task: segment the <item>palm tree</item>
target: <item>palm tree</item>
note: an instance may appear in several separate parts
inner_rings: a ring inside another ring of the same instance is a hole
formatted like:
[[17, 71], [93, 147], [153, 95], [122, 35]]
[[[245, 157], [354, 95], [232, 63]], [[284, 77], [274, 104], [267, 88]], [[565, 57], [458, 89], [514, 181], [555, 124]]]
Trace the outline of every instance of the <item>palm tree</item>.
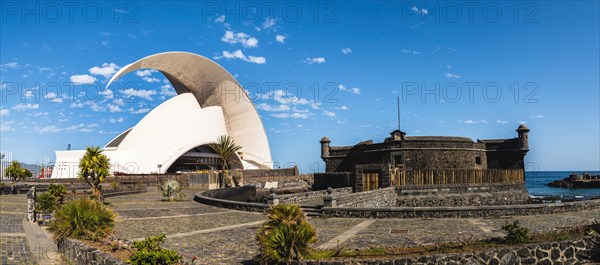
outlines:
[[6, 168], [5, 172], [5, 176], [9, 177], [9, 179], [13, 182], [11, 185], [13, 192], [16, 192], [16, 185], [19, 181], [23, 180], [32, 176], [32, 173], [28, 170], [22, 167], [20, 163], [16, 160], [15, 160], [11, 162], [11, 164]]
[[[209, 145], [220, 157], [222, 161], [225, 178], [225, 186], [231, 186], [230, 180], [228, 174], [228, 159], [243, 147], [237, 145], [232, 138], [226, 135], [221, 135], [217, 140]], [[220, 186], [222, 181], [221, 180], [219, 184]]]
[[82, 179], [92, 187], [92, 191], [93, 195], [100, 195], [99, 189], [100, 183], [104, 181], [109, 174], [110, 163], [109, 159], [106, 155], [102, 154], [102, 150], [97, 146], [95, 147], [87, 147], [86, 152], [79, 162], [79, 167], [80, 171], [78, 177]]

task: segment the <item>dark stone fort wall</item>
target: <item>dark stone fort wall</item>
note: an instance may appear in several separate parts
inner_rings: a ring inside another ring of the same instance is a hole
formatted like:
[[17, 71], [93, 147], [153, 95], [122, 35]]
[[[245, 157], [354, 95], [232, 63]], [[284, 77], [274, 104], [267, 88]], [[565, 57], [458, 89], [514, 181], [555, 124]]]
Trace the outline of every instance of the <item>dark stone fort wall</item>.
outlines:
[[405, 167], [409, 169], [423, 169], [427, 170], [440, 169], [487, 169], [487, 161], [486, 152], [482, 150], [462, 150], [458, 149], [456, 150], [407, 150], [402, 152], [403, 154]]

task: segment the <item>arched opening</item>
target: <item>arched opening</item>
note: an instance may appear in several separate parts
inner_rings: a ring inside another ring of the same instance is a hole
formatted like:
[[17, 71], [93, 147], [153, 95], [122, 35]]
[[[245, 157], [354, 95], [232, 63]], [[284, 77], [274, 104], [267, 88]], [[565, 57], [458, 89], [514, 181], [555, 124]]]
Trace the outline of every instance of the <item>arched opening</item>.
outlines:
[[[166, 173], [178, 173], [195, 172], [205, 170], [222, 170], [222, 160], [219, 155], [214, 152], [208, 145], [201, 145], [188, 151], [182, 155], [167, 169]], [[229, 161], [229, 169], [236, 169], [241, 168], [241, 162], [238, 156], [233, 156], [228, 159]]]

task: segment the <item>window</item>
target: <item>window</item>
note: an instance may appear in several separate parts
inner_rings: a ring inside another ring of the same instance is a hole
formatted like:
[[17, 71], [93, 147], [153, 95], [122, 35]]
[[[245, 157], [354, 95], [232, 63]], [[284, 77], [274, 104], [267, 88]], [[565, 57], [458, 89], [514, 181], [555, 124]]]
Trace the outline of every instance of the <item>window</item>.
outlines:
[[394, 157], [394, 161], [395, 165], [403, 164], [402, 155], [395, 155]]
[[481, 157], [479, 156], [477, 156], [475, 160], [477, 161], [475, 161], [477, 165], [481, 165]]

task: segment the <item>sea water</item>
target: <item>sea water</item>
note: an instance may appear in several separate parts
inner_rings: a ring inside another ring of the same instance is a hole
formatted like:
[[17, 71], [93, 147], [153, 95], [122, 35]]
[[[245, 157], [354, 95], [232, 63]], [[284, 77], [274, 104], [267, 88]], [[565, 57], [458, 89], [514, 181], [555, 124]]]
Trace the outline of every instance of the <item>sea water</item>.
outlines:
[[600, 196], [600, 188], [557, 188], [544, 185], [555, 180], [564, 179], [573, 173], [578, 174], [586, 173], [593, 174], [600, 174], [600, 171], [526, 171], [526, 185], [528, 192], [531, 197], [544, 197], [551, 196], [574, 197], [578, 199], [582, 199], [592, 197], [596, 197]]

